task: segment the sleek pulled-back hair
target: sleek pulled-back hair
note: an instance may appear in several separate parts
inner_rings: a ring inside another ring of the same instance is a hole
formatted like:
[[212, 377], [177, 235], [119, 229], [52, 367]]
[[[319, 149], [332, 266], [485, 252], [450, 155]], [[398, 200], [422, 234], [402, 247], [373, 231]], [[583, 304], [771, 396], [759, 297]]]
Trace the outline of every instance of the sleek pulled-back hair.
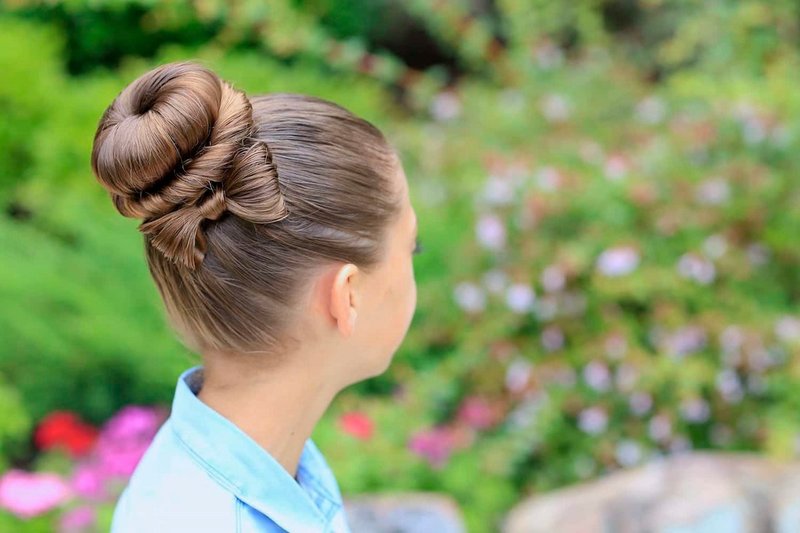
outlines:
[[389, 226], [400, 215], [400, 195], [392, 177], [399, 164], [396, 153], [377, 128], [338, 105], [313, 96], [284, 93], [248, 97], [206, 67], [192, 60], [161, 65], [131, 82], [106, 109], [99, 122], [92, 151], [92, 169], [122, 215], [142, 219], [147, 264], [164, 303], [168, 320], [186, 346], [196, 352], [263, 352], [285, 347], [301, 295], [318, 268], [336, 261], [352, 262], [368, 273], [385, 257]]

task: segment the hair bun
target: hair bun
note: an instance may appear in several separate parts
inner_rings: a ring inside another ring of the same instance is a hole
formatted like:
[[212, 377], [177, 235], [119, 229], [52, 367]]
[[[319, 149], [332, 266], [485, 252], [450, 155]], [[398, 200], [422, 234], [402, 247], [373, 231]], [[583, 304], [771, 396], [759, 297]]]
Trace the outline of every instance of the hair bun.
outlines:
[[117, 209], [124, 216], [145, 219], [139, 228], [163, 254], [193, 269], [202, 261], [205, 250], [205, 240], [200, 230], [203, 219], [217, 219], [226, 209], [228, 202], [226, 195], [227, 176], [253, 127], [252, 107], [245, 94], [219, 78], [214, 72], [196, 62], [184, 61], [162, 65], [144, 74], [128, 85], [105, 110], [96, 131], [91, 159], [92, 168], [98, 181], [109, 191]]

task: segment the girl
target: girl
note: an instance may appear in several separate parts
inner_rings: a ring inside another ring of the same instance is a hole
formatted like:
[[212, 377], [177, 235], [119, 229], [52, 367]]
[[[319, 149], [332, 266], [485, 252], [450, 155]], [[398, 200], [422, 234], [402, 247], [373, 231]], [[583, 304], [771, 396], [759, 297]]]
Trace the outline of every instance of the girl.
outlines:
[[350, 384], [384, 373], [407, 331], [417, 303], [412, 257], [418, 250], [416, 216], [409, 199], [407, 180], [395, 150], [373, 125], [332, 102], [305, 95], [281, 93], [249, 97], [197, 62], [186, 61], [161, 65], [130, 83], [105, 110], [95, 135], [91, 161], [94, 174], [122, 215], [140, 219], [148, 267], [163, 301], [169, 323], [189, 349], [202, 355], [202, 364], [188, 369], [178, 378], [171, 413], [144, 456], [116, 504], [112, 532], [349, 532], [337, 479], [309, 435], [337, 393]]

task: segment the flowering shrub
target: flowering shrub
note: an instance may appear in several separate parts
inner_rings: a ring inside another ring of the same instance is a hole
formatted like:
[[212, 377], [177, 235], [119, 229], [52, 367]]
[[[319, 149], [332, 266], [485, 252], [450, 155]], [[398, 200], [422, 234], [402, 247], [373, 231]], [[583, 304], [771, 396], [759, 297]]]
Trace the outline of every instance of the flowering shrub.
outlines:
[[[47, 464], [59, 455], [67, 457], [68, 461], [59, 463], [57, 471], [27, 471], [15, 468], [7, 470], [0, 478], [0, 508], [20, 519], [27, 520], [42, 516], [46, 518], [59, 513], [59, 530], [65, 533], [71, 532], [107, 530], [109, 525], [98, 522], [98, 509], [105, 511], [104, 521], [111, 519], [109, 513], [125, 484], [165, 419], [164, 409], [136, 406], [128, 406], [118, 411], [100, 430], [82, 422], [75, 413], [64, 411], [55, 412], [42, 419], [35, 431], [35, 441], [41, 455], [38, 463]], [[17, 524], [14, 530], [21, 530], [23, 524]]]
[[[463, 76], [443, 77], [441, 68], [422, 73], [387, 53], [372, 51], [360, 41], [332, 39], [321, 20], [296, 12], [301, 2], [279, 1], [273, 11], [235, 10], [209, 47], [164, 49], [151, 60], [131, 58], [119, 72], [75, 78], [62, 75], [61, 55], [46, 32], [0, 18], [0, 63], [9, 82], [0, 86], [0, 100], [9, 102], [0, 175], [27, 181], [14, 187], [13, 217], [2, 217], [1, 293], [30, 304], [0, 308], [6, 352], [0, 362], [0, 406], [16, 414], [0, 421], [5, 470], [0, 502], [28, 525], [58, 512], [64, 528], [90, 527], [134, 464], [158, 417], [128, 410], [131, 422], [94, 432], [75, 415], [55, 414], [34, 436], [45, 460], [23, 470], [12, 466], [22, 455], [13, 444], [31, 420], [68, 406], [89, 420], [105, 420], [119, 404], [169, 401], [177, 374], [190, 362], [163, 323], [154, 289], [141, 260], [139, 237], [90, 192], [85, 155], [100, 111], [126, 81], [153, 64], [190, 55], [207, 61], [247, 90], [312, 92], [342, 103], [380, 126], [402, 154], [426, 252], [414, 258], [419, 290], [415, 320], [387, 373], [344, 391], [316, 435], [345, 493], [406, 488], [440, 490], [456, 496], [473, 531], [495, 530], [502, 513], [520, 498], [692, 448], [754, 450], [780, 457], [797, 457], [800, 447], [798, 364], [800, 317], [798, 313], [800, 200], [796, 181], [800, 112], [797, 6], [789, 0], [724, 2], [628, 2], [636, 28], [609, 28], [608, 12], [593, 1], [497, 0], [493, 17], [477, 17], [465, 1], [403, 3], [453, 57]], [[150, 29], [174, 28], [180, 11], [161, 3], [147, 12]], [[187, 17], [209, 23], [226, 4], [215, 0], [186, 7]], [[39, 483], [47, 501], [17, 501]], [[22, 10], [41, 3], [24, 0], [15, 3]], [[297, 24], [274, 24], [282, 13]], [[65, 16], [82, 17], [76, 3]]]

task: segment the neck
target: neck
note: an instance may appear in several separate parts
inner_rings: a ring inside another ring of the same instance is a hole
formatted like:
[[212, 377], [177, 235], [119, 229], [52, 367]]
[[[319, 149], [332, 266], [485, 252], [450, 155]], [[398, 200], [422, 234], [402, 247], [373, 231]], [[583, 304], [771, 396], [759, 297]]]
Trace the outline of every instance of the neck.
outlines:
[[228, 361], [222, 362], [211, 358], [204, 366], [204, 383], [197, 397], [232, 422], [277, 460], [291, 476], [296, 478], [299, 461], [305, 442], [311, 435], [317, 423], [327, 409], [336, 393], [324, 385], [321, 372], [315, 372], [307, 365], [285, 364], [281, 367], [258, 371], [249, 366], [245, 368], [235, 366]]

